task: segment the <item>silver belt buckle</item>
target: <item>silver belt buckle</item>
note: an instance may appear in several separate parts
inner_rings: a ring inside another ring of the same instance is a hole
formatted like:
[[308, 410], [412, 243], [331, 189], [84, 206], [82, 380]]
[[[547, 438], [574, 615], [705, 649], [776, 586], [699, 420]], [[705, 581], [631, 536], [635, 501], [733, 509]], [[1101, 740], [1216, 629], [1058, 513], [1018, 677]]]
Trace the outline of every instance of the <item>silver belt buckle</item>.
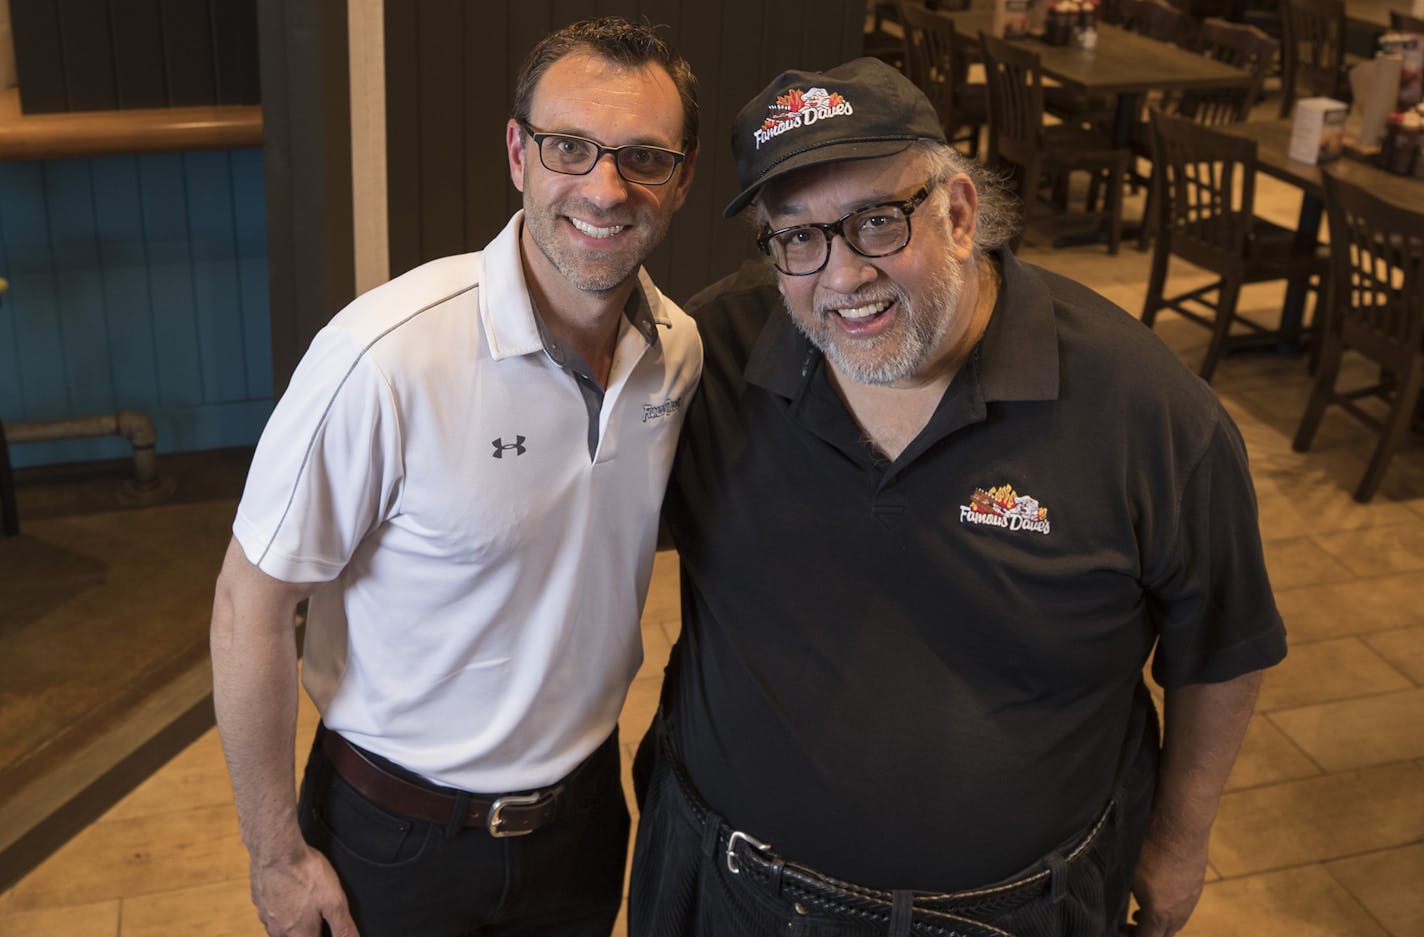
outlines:
[[771, 846], [741, 831], [734, 831], [729, 837], [725, 855], [727, 867], [731, 874], [740, 874], [740, 869], [735, 851], [736, 844], [739, 840], [744, 841], [759, 852], [766, 853], [771, 851]]
[[542, 794], [537, 793], [522, 795], [509, 795], [498, 798], [492, 805], [487, 821], [487, 830], [492, 837], [499, 838], [507, 838], [528, 835], [534, 831], [531, 829], [507, 831], [500, 829], [504, 821], [503, 814], [504, 809], [509, 806], [527, 806], [536, 803], [543, 798]]

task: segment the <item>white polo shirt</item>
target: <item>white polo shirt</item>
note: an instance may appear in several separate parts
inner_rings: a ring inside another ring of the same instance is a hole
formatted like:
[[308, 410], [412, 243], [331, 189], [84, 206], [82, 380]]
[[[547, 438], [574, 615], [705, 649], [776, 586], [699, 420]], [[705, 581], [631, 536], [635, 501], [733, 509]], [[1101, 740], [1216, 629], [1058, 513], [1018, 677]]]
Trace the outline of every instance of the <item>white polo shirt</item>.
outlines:
[[547, 350], [524, 282], [519, 253], [520, 213], [484, 251], [430, 262], [358, 298], [317, 334], [261, 437], [233, 529], [249, 560], [284, 582], [326, 582], [311, 598], [302, 677], [326, 724], [346, 738], [440, 784], [488, 794], [545, 786], [563, 777], [611, 733], [642, 654], [638, 620], [650, 578], [660, 505], [685, 408], [701, 374], [702, 350], [693, 322], [640, 271], [600, 405]]

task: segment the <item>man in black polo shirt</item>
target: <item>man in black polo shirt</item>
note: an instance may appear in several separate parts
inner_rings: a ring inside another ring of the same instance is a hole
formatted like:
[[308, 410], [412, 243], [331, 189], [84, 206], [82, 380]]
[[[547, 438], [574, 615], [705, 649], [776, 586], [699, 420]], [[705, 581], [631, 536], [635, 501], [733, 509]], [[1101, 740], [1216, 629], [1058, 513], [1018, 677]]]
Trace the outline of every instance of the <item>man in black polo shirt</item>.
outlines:
[[[1141, 906], [1127, 932], [1162, 937], [1180, 929], [1201, 893], [1210, 827], [1265, 669], [1284, 657], [1284, 634], [1265, 572], [1243, 442], [1216, 399], [1147, 329], [1085, 286], [1018, 261], [1008, 249], [1012, 215], [976, 167], [949, 149], [929, 101], [893, 69], [866, 58], [820, 73], [787, 71], [745, 106], [733, 127], [740, 192], [726, 214], [751, 208], [770, 267], [745, 269], [691, 302], [706, 346], [702, 388], [688, 412], [664, 514], [682, 561], [683, 627], [649, 749], [658, 753], [645, 794], [629, 907], [633, 936], [789, 934], [1116, 935], [1132, 890]], [[1141, 670], [1155, 646], [1151, 675], [1165, 689], [1164, 744]]]

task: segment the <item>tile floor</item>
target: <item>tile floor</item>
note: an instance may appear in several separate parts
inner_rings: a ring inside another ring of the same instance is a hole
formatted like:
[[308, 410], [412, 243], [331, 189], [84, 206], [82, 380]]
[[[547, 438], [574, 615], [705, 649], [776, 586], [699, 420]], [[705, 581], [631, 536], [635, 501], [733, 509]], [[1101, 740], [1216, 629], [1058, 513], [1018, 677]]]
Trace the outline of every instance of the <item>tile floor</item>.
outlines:
[[[1424, 606], [1416, 593], [1424, 563], [1424, 455], [1418, 440], [1395, 460], [1381, 492], [1370, 506], [1356, 505], [1350, 497], [1372, 439], [1341, 416], [1329, 415], [1310, 454], [1292, 453], [1289, 444], [1309, 386], [1302, 360], [1294, 357], [1256, 354], [1227, 358], [1213, 384], [1242, 428], [1253, 462], [1267, 555], [1293, 647], [1286, 663], [1270, 672], [1221, 809], [1212, 845], [1210, 880], [1187, 937], [1421, 937], [1424, 933]], [[216, 734], [208, 732], [0, 897], [0, 937], [137, 937], [261, 935], [247, 897], [246, 868]], [[660, 554], [644, 620], [646, 663], [632, 687], [621, 723], [627, 755], [653, 714], [663, 661], [679, 627], [675, 556]], [[1073, 274], [1134, 312], [1140, 308], [1148, 257], [1129, 249], [1111, 258], [1100, 247], [1051, 252], [1036, 235], [1022, 251], [1026, 258]], [[1191, 365], [1199, 359], [1206, 332], [1167, 314], [1157, 330]], [[1262, 179], [1261, 213], [1292, 224], [1299, 196]], [[1280, 305], [1279, 287], [1251, 289], [1243, 306], [1267, 316]], [[308, 706], [301, 715], [306, 736], [315, 717]]]

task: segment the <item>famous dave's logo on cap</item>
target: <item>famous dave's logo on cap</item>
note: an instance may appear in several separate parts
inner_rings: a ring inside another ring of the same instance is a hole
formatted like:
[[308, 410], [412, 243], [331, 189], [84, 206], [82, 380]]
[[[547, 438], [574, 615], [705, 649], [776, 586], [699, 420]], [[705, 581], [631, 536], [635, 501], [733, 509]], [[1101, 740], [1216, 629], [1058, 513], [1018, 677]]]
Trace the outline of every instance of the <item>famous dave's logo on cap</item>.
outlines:
[[1017, 493], [1010, 484], [987, 489], [979, 488], [974, 491], [968, 505], [960, 505], [960, 523], [994, 526], [1016, 531], [1021, 530], [1035, 531], [1047, 535], [1051, 528], [1048, 518], [1048, 509], [1035, 498]]
[[838, 93], [829, 92], [823, 87], [814, 87], [809, 90], [791, 89], [777, 97], [776, 102], [768, 107], [770, 113], [755, 133], [757, 147], [781, 134], [825, 119], [853, 114], [852, 104]]

